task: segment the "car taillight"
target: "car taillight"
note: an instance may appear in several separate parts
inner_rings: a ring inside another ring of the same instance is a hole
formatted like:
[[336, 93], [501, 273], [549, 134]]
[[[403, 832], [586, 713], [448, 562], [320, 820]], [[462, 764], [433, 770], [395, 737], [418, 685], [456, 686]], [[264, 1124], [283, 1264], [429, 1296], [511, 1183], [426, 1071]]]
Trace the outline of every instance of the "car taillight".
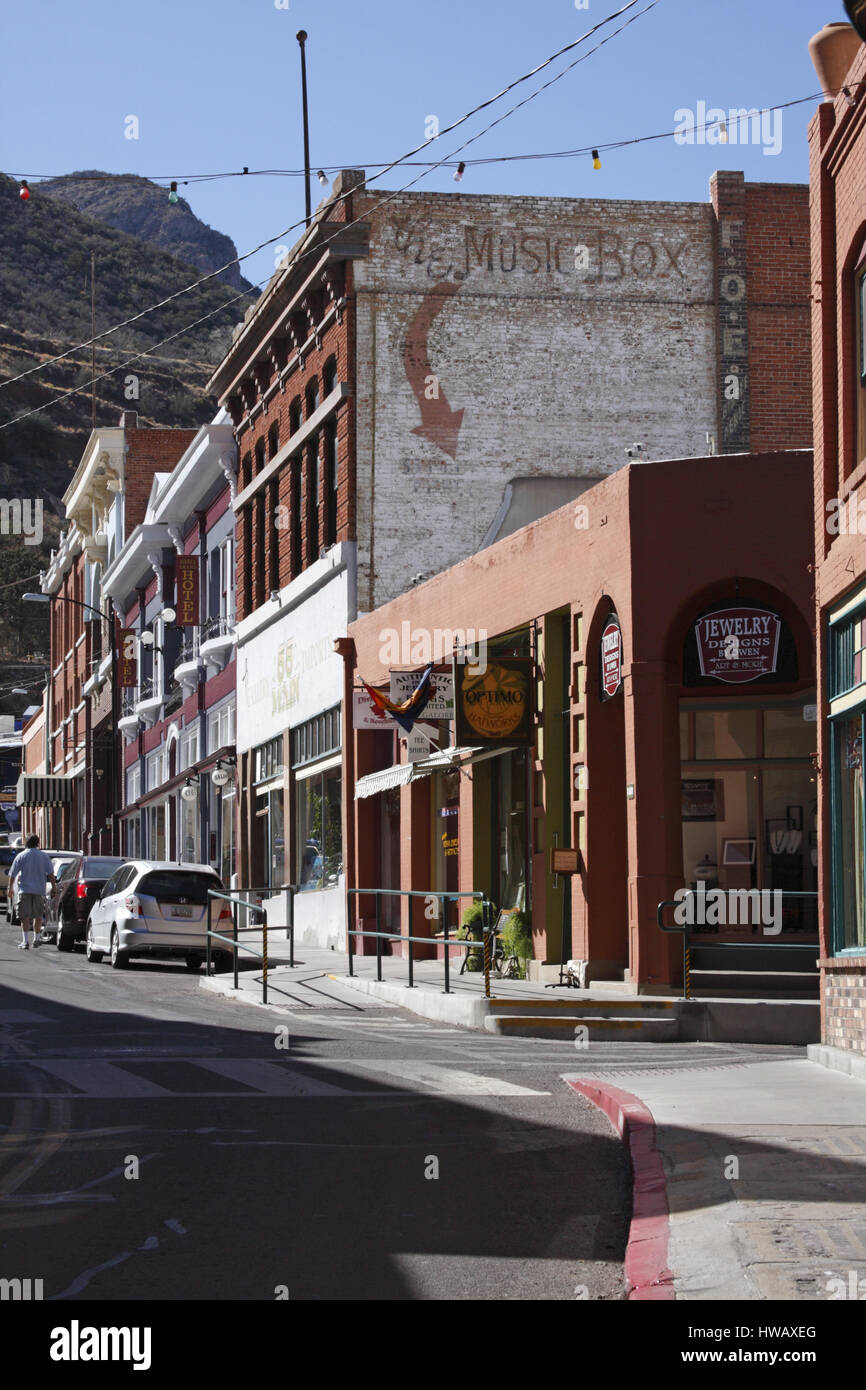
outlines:
[[78, 899], [82, 899], [86, 898], [87, 892], [86, 884], [78, 881], [76, 889], [76, 895]]
[[223, 903], [219, 916], [219, 923], [225, 920], [232, 921], [232, 913], [228, 903]]
[[126, 909], [135, 915], [143, 916], [144, 912], [140, 901], [136, 895], [132, 895], [125, 898], [124, 902]]

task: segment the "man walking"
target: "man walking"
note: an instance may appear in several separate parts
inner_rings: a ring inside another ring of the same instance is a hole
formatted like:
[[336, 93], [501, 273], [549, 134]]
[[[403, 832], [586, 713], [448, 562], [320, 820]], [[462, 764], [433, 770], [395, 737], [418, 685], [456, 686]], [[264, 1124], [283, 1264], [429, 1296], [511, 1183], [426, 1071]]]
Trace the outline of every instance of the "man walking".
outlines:
[[9, 871], [9, 892], [13, 892], [16, 878], [20, 875], [21, 885], [19, 904], [19, 913], [22, 929], [22, 939], [18, 949], [30, 949], [31, 921], [35, 932], [34, 947], [38, 944], [38, 938], [42, 928], [43, 902], [47, 880], [56, 890], [57, 882], [50, 857], [39, 846], [38, 835], [32, 835], [26, 839], [26, 847], [14, 859]]

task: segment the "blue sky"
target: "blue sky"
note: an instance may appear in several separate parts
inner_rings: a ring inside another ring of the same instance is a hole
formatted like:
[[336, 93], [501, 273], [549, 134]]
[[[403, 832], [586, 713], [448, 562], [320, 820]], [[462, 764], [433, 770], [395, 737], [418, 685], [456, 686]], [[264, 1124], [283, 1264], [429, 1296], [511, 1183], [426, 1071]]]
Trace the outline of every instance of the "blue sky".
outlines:
[[[314, 0], [289, 0], [289, 9], [276, 8], [284, 0], [148, 0], [135, 5], [110, 0], [33, 0], [6, 8], [0, 122], [5, 172], [34, 179], [85, 168], [168, 176], [241, 168], [299, 168], [303, 164], [297, 29], [307, 29], [312, 165], [367, 166], [399, 156], [424, 138], [426, 117], [435, 115], [443, 126], [615, 10], [625, 0], [589, 0], [589, 9], [576, 10], [575, 0]], [[806, 42], [825, 22], [846, 18], [840, 0], [661, 0], [656, 6], [561, 81], [473, 145], [469, 155], [501, 155], [582, 147], [672, 129], [679, 108], [768, 106], [813, 94], [818, 87]], [[812, 102], [784, 113], [781, 152], [765, 156], [760, 145], [678, 145], [671, 139], [606, 154], [599, 174], [585, 158], [468, 168], [459, 191], [704, 201], [714, 168], [743, 168], [748, 180], [808, 181], [807, 124], [816, 104]], [[303, 180], [250, 177], [180, 189], [201, 219], [233, 237], [241, 253], [303, 216]], [[564, 66], [568, 57], [432, 148], [442, 155]], [[263, 252], [242, 267], [249, 279], [262, 280], [273, 270], [273, 253]], [[451, 172], [438, 170], [415, 187], [456, 191]], [[139, 139], [125, 139], [125, 117], [138, 116]], [[393, 190], [406, 181], [395, 169], [379, 186]], [[322, 191], [313, 179], [313, 204]]]

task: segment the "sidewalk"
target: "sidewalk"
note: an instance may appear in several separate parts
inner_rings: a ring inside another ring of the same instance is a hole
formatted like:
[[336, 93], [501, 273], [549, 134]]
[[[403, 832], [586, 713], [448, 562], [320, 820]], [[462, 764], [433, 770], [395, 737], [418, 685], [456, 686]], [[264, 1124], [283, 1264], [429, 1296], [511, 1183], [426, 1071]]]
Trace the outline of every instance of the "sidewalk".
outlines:
[[[777, 1055], [704, 1045], [697, 1057], [685, 1046], [679, 1063], [673, 1046], [640, 1045], [636, 1061], [635, 1033], [631, 1030], [617, 1035], [626, 1043], [619, 1066], [615, 1044], [595, 1049], [591, 1037], [576, 1068], [574, 1048], [562, 1049], [562, 1077], [573, 1089], [603, 1109], [630, 1150], [633, 1172], [633, 1215], [625, 1265], [630, 1299], [837, 1301], [866, 1298], [866, 1081], [834, 1072], [786, 1049]], [[468, 1027], [499, 1031], [484, 998], [483, 975], [459, 975], [459, 961], [451, 973], [452, 994], [443, 994], [443, 962], [427, 961], [415, 966], [416, 989], [407, 989], [407, 963], [399, 958], [383, 957], [381, 984], [376, 979], [376, 957], [355, 957], [355, 979], [349, 980], [346, 954], [298, 944], [294, 970], [273, 961], [289, 959], [287, 942], [270, 941], [269, 1007], [288, 1009], [311, 1005], [345, 1008], [360, 992], [426, 1017]], [[491, 990], [506, 1009], [580, 1007], [620, 1014], [637, 1003], [670, 1007], [674, 1001], [627, 997], [493, 978]], [[235, 995], [231, 972], [202, 980], [202, 987], [261, 1005], [261, 967], [243, 968]], [[309, 992], [323, 973], [331, 978], [329, 997]], [[542, 1029], [535, 1035], [552, 1038], [556, 1033]], [[797, 1007], [773, 1002], [768, 1009]], [[567, 1023], [573, 1041], [574, 1018]]]

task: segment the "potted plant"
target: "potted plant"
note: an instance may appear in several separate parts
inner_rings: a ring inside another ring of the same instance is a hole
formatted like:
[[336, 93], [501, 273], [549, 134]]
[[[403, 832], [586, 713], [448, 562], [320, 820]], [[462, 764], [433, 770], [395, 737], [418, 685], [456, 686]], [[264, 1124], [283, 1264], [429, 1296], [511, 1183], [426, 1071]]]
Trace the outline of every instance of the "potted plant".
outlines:
[[520, 963], [520, 971], [519, 978], [526, 978], [526, 962], [533, 957], [533, 947], [530, 920], [527, 912], [517, 909], [510, 914], [501, 931], [501, 943], [506, 961], [511, 957], [515, 957]]
[[467, 972], [474, 973], [483, 970], [483, 949], [481, 945], [483, 938], [483, 910], [481, 902], [477, 900], [473, 900], [469, 907], [464, 911], [456, 937], [460, 941], [470, 941], [479, 943], [478, 949], [468, 952], [465, 968]]

